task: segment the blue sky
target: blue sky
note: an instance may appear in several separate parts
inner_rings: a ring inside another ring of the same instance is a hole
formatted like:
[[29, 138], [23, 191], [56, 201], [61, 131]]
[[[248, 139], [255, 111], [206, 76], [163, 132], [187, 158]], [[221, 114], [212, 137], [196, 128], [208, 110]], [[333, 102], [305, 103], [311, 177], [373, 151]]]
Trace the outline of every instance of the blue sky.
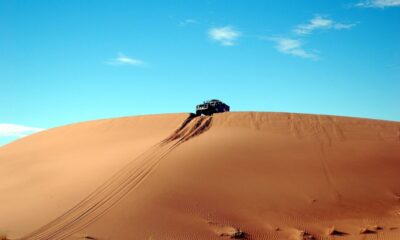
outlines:
[[122, 116], [193, 111], [196, 104], [206, 99], [217, 98], [229, 104], [233, 111], [274, 111], [342, 115], [400, 121], [400, 0], [299, 1], [295, 0], [255, 1], [125, 1], [79, 0], [39, 1], [0, 0], [0, 145], [39, 130], [81, 121]]

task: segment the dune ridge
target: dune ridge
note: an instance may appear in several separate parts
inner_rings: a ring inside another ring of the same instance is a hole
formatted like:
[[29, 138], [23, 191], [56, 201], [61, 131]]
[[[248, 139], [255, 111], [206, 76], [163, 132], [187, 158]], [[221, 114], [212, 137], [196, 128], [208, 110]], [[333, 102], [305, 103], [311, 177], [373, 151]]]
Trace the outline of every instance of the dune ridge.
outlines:
[[92, 223], [109, 209], [113, 207], [121, 199], [132, 190], [146, 178], [163, 158], [170, 152], [184, 142], [207, 130], [210, 126], [213, 117], [206, 116], [202, 116], [195, 118], [191, 114], [176, 131], [170, 136], [149, 149], [126, 165], [118, 172], [78, 204], [58, 218], [29, 235], [25, 236], [21, 239], [33, 240], [58, 239], [63, 239], [71, 235], [77, 231]]
[[303, 114], [248, 112], [217, 114], [209, 118], [183, 114], [176, 114], [110, 119], [71, 125], [40, 133], [0, 148], [0, 168], [5, 173], [0, 176], [0, 190], [6, 193], [0, 200], [0, 214], [8, 219], [0, 218], [0, 233], [11, 239], [216, 239], [232, 238], [265, 239], [400, 239], [400, 181], [398, 177], [400, 170], [400, 123], [385, 121], [356, 118]]

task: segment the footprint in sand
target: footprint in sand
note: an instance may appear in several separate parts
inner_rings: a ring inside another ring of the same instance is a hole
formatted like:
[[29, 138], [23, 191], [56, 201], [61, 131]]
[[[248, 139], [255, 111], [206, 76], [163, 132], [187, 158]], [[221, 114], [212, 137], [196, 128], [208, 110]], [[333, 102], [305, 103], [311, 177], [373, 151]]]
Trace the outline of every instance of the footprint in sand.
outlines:
[[328, 229], [327, 234], [327, 235], [332, 236], [342, 236], [347, 235], [349, 234], [342, 231], [337, 230], [335, 227], [332, 227]]
[[220, 236], [223, 237], [228, 237], [232, 239], [246, 239], [248, 235], [248, 234], [244, 232], [240, 229], [231, 226], [227, 226], [212, 222], [208, 222], [212, 227], [215, 233]]

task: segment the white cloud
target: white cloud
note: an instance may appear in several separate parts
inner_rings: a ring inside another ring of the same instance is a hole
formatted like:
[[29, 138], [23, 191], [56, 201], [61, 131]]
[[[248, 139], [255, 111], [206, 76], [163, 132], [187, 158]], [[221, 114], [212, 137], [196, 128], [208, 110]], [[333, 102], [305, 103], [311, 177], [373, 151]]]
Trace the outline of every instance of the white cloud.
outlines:
[[230, 26], [224, 26], [226, 27], [212, 28], [208, 31], [208, 33], [209, 37], [214, 40], [220, 43], [221, 45], [226, 46], [232, 46], [236, 44], [236, 40], [241, 36], [241, 32], [237, 31], [234, 27]]
[[367, 0], [365, 1], [360, 2], [355, 6], [368, 8], [370, 7], [375, 8], [395, 7], [399, 7], [400, 5], [400, 0]]
[[108, 64], [113, 65], [124, 65], [141, 66], [145, 66], [146, 64], [144, 61], [137, 59], [129, 57], [121, 53], [119, 53], [117, 57], [109, 60], [108, 63]]
[[355, 26], [355, 24], [347, 24], [335, 22], [334, 20], [325, 17], [319, 16], [315, 16], [314, 18], [309, 21], [309, 23], [296, 26], [293, 30], [293, 32], [299, 35], [304, 35], [311, 34], [313, 31], [321, 29], [337, 29], [335, 30], [349, 29]]
[[334, 29], [340, 30], [345, 29], [349, 29], [355, 26], [357, 24], [352, 23], [354, 24], [347, 24], [339, 23], [335, 23], [333, 26]]
[[179, 26], [183, 26], [182, 27], [189, 25], [196, 24], [200, 23], [196, 20], [194, 19], [186, 19], [182, 21], [180, 23], [179, 21]]
[[11, 124], [0, 123], [0, 137], [22, 137], [41, 131], [45, 129], [39, 128], [29, 127], [21, 125]]
[[302, 45], [303, 45], [301, 41], [296, 39], [284, 38], [271, 38], [277, 45], [274, 47], [280, 52], [286, 54], [304, 58], [313, 60], [317, 60], [320, 58], [316, 55], [317, 54], [311, 53], [303, 49]]

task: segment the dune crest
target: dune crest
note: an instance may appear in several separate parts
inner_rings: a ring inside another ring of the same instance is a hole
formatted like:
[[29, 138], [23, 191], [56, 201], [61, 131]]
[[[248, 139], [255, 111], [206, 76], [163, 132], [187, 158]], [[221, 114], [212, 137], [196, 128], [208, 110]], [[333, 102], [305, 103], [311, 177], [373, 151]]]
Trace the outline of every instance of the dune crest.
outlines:
[[208, 129], [211, 123], [212, 117], [201, 116], [197, 117], [190, 115], [178, 129], [169, 137], [149, 149], [134, 159], [83, 200], [64, 214], [53, 221], [21, 239], [43, 240], [48, 239], [63, 239], [82, 229], [93, 222], [116, 204], [127, 194], [143, 181], [166, 155], [182, 143], [202, 133]]
[[331, 236], [342, 239], [360, 239], [384, 234], [386, 240], [400, 237], [399, 201], [400, 183], [398, 176], [400, 169], [400, 123], [356, 118], [301, 114], [244, 112], [216, 114], [212, 117], [197, 117], [184, 114], [157, 115], [101, 120], [70, 125], [39, 133], [0, 148], [0, 190], [4, 195], [0, 200], [0, 215], [8, 218], [0, 218], [0, 234], [9, 239], [150, 239], [220, 239], [224, 237], [254, 239], [321, 239]]

